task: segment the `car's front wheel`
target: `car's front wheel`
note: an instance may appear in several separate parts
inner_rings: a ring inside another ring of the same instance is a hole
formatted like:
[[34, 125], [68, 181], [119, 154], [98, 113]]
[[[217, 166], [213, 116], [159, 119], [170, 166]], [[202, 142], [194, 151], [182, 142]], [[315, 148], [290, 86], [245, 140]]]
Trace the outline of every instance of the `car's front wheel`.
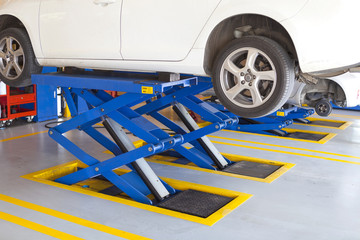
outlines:
[[12, 87], [22, 87], [31, 85], [31, 74], [41, 73], [42, 68], [36, 61], [35, 57], [30, 40], [25, 29], [15, 28], [9, 28], [0, 32], [0, 79], [6, 84]]
[[242, 117], [254, 118], [267, 115], [279, 109], [288, 99], [292, 90], [295, 78], [293, 62], [287, 53], [279, 44], [272, 40], [265, 37], [255, 36], [248, 36], [234, 40], [224, 48], [222, 52], [217, 58], [215, 64], [215, 69], [213, 77], [213, 83], [215, 92], [221, 103], [228, 109], [235, 114]]

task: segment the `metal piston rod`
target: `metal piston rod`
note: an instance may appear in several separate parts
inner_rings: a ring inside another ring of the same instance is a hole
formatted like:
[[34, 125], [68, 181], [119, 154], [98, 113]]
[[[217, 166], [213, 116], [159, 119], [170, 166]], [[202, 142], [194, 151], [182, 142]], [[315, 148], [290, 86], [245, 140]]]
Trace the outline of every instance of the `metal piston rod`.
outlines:
[[[219, 170], [223, 170], [228, 164], [228, 163], [221, 154], [206, 136], [197, 139], [198, 142], [204, 150], [207, 153]], [[184, 106], [178, 103], [173, 105], [173, 109], [188, 129], [191, 132], [195, 131], [200, 128], [197, 124], [187, 111]]]
[[[170, 195], [170, 194], [158, 177], [150, 167], [144, 158], [140, 158], [131, 163], [131, 165], [139, 175], [154, 196], [159, 202]], [[125, 132], [122, 130], [122, 126], [110, 118], [106, 118], [103, 122], [104, 126], [123, 153], [128, 152], [136, 148], [135, 147], [132, 142], [127, 136]]]

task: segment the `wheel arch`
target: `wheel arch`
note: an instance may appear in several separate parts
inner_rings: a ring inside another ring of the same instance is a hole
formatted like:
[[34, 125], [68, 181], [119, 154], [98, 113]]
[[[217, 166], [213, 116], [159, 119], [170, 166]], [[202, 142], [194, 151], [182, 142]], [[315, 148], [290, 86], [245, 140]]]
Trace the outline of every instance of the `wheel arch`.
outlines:
[[323, 79], [319, 79], [317, 83], [314, 85], [305, 85], [301, 92], [301, 96], [306, 99], [307, 102], [305, 103], [311, 106], [311, 101], [315, 103], [315, 101], [318, 101], [324, 98], [330, 101], [332, 101], [337, 105], [341, 106], [342, 104], [346, 105], [346, 103], [349, 99], [348, 98], [348, 94], [346, 94], [346, 86], [342, 84], [342, 82], [335, 79], [329, 78], [325, 78]]
[[221, 49], [222, 49], [231, 41], [236, 38], [241, 38], [242, 36], [253, 35], [268, 37], [281, 45], [289, 54], [291, 58], [297, 60], [298, 58], [295, 46], [287, 30], [277, 21], [267, 16], [255, 14], [242, 14], [227, 18], [217, 24], [208, 37], [205, 49], [204, 61], [203, 66], [205, 71], [208, 75], [212, 75], [215, 60]]
[[[16, 71], [14, 65], [10, 65], [7, 72], [4, 76], [1, 72], [1, 80], [8, 85], [12, 87], [23, 87], [31, 85], [31, 74], [41, 73], [42, 68], [37, 61], [34, 51], [29, 32], [26, 27], [20, 19], [14, 16], [10, 15], [0, 15], [0, 30], [2, 37], [2, 39], [8, 37], [9, 35], [17, 39], [16, 40], [23, 49], [22, 53], [23, 57], [21, 68], [19, 64]], [[9, 74], [12, 68], [13, 72], [11, 76]], [[15, 61], [15, 57], [10, 61]], [[13, 74], [15, 70], [16, 74]], [[6, 63], [10, 64], [10, 62]]]
[[[37, 40], [39, 36], [36, 35], [36, 32], [30, 30], [33, 30], [29, 27], [31, 26], [27, 26], [24, 21], [23, 21], [19, 18], [13, 15], [9, 14], [4, 14], [0, 15], [0, 31], [1, 31], [8, 28], [19, 28], [24, 29], [32, 44], [33, 49], [37, 57], [41, 57], [42, 55], [41, 47], [40, 46], [40, 42], [38, 45], [38, 40]], [[34, 43], [36, 44], [34, 46], [33, 42]], [[35, 41], [32, 40], [34, 39]]]
[[6, 14], [0, 16], [0, 31], [1, 31], [8, 28], [21, 28], [25, 29], [28, 35], [29, 35], [25, 26], [22, 21], [18, 18], [12, 15]]
[[[347, 102], [351, 99], [348, 99], [348, 96], [345, 91], [346, 87], [346, 86], [343, 85], [341, 81], [337, 81], [334, 79], [330, 79], [326, 79], [329, 81], [329, 91], [333, 94], [335, 99], [332, 100], [334, 100], [334, 104], [339, 106], [340, 108], [341, 106], [341, 104], [337, 104], [337, 101], [340, 99], [344, 101], [344, 105], [348, 105], [348, 103]], [[336, 99], [337, 98], [339, 99]]]

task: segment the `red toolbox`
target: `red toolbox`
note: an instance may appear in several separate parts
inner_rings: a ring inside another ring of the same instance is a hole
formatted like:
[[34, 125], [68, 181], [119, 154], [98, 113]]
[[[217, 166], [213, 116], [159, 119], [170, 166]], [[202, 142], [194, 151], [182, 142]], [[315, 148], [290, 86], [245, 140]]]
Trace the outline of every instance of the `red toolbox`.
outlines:
[[13, 120], [17, 118], [23, 117], [27, 117], [27, 120], [30, 122], [34, 116], [36, 116], [36, 85], [32, 85], [28, 87], [17, 88], [6, 86], [6, 95], [0, 95], [0, 104], [1, 108], [0, 121], [0, 126], [10, 125]]

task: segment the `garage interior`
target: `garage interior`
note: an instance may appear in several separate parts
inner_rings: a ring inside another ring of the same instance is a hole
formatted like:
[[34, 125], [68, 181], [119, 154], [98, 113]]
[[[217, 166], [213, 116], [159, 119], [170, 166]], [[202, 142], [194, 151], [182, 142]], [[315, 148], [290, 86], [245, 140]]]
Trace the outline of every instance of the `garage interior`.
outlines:
[[[92, 0], [88, 1], [52, 0], [0, 0], [0, 240], [44, 240], [51, 239], [74, 240], [80, 239], [93, 240], [123, 239], [136, 240], [219, 240], [235, 239], [258, 240], [360, 240], [360, 52], [358, 23], [359, 1], [333, 0], [329, 2], [304, 0], [288, 2], [284, 0], [270, 1], [208, 0], [166, 1]], [[334, 29], [341, 29], [341, 34], [334, 34]]]
[[[318, 139], [301, 139], [223, 129], [209, 134], [208, 138], [215, 148], [227, 158], [233, 161], [242, 161], [246, 166], [236, 174], [230, 171], [216, 171], [199, 167], [173, 155], [156, 155], [145, 159], [157, 175], [182, 193], [195, 194], [189, 190], [216, 195], [218, 201], [225, 201], [223, 205], [213, 207], [211, 199], [188, 201], [187, 196], [179, 199], [178, 204], [191, 210], [167, 208], [166, 200], [163, 205], [152, 206], [132, 200], [122, 192], [109, 193], [107, 187], [111, 186], [98, 176], [71, 186], [53, 181], [67, 174], [87, 168], [77, 158], [51, 138], [52, 132], [48, 128], [58, 125], [52, 121], [29, 123], [19, 120], [10, 126], [0, 129], [0, 151], [1, 155], [0, 168], [0, 223], [1, 239], [198, 239], [265, 239], [269, 238], [284, 239], [360, 239], [360, 221], [358, 217], [360, 207], [357, 201], [360, 197], [360, 180], [359, 176], [360, 164], [359, 146], [360, 140], [360, 119], [358, 111], [342, 110], [335, 109], [326, 119], [313, 115], [312, 122], [333, 122], [330, 126], [295, 123], [287, 126], [287, 132], [316, 133], [325, 136]], [[65, 133], [66, 138], [100, 161], [106, 161], [112, 156], [105, 148], [87, 136], [83, 131], [74, 130]], [[167, 107], [162, 113], [174, 122], [184, 125], [181, 119]], [[125, 133], [138, 149], [143, 145], [135, 135], [125, 129]], [[105, 136], [112, 137], [103, 124], [97, 124], [97, 130]], [[164, 130], [163, 125], [146, 117], [151, 122]], [[260, 169], [268, 169], [269, 172], [264, 174]]]

